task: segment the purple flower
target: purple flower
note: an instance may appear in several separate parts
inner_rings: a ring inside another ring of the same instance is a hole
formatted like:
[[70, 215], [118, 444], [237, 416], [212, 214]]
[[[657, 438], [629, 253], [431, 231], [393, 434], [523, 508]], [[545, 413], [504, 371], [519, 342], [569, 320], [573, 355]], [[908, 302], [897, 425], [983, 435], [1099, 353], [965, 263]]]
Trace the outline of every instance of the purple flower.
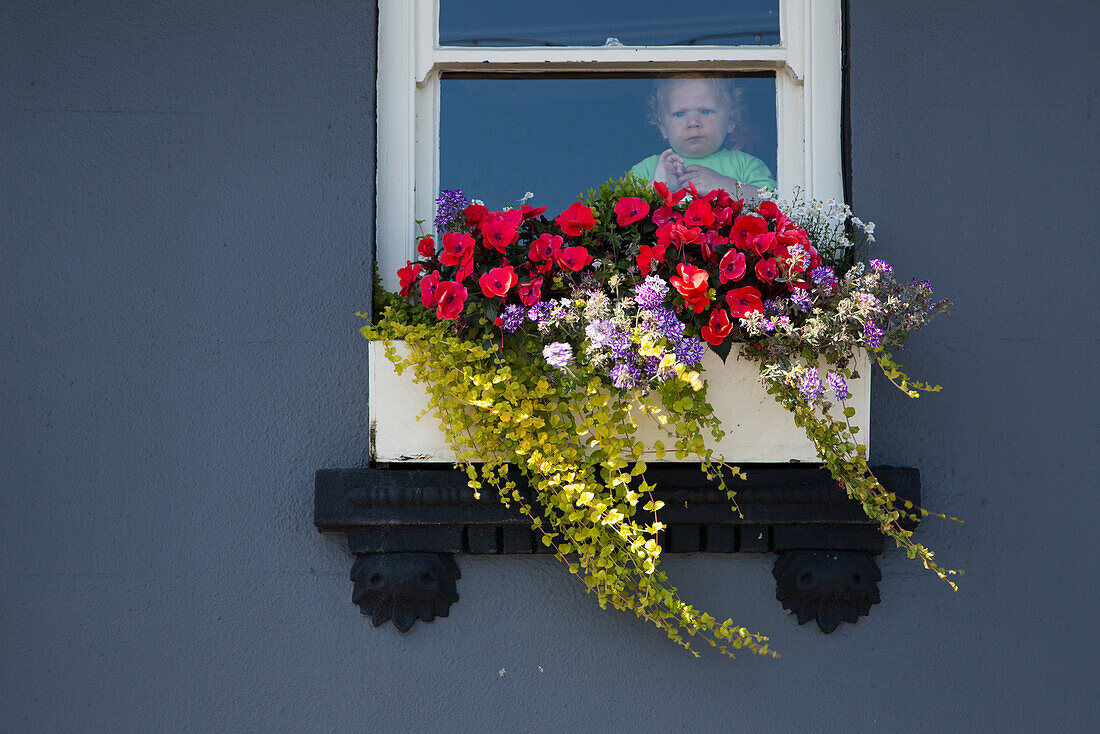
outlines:
[[661, 307], [644, 310], [643, 315], [644, 322], [647, 327], [658, 332], [668, 340], [674, 342], [682, 337], [685, 326], [671, 309]]
[[822, 265], [812, 270], [810, 274], [815, 284], [822, 289], [831, 291], [836, 288], [839, 282], [832, 268]]
[[808, 312], [812, 306], [812, 298], [808, 291], [804, 289], [795, 289], [791, 295], [791, 301], [804, 313]]
[[820, 381], [818, 371], [816, 367], [811, 367], [804, 372], [799, 388], [803, 395], [811, 402], [817, 400], [822, 395], [824, 388]]
[[436, 215], [434, 221], [437, 232], [445, 230], [463, 209], [469, 204], [461, 190], [443, 190], [436, 200]]
[[565, 368], [572, 361], [573, 353], [571, 345], [567, 343], [559, 342], [553, 342], [544, 347], [543, 351], [543, 355], [549, 365], [559, 368]]
[[873, 323], [869, 321], [864, 325], [863, 338], [864, 342], [869, 348], [876, 349], [881, 346], [881, 339], [883, 334], [882, 330]]
[[611, 337], [615, 330], [613, 325], [610, 320], [604, 319], [597, 319], [588, 324], [586, 328], [586, 335], [591, 345], [598, 347], [606, 345]]
[[649, 309], [653, 309], [661, 307], [668, 292], [668, 287], [664, 280], [658, 276], [652, 275], [646, 278], [643, 282], [636, 285], [634, 289], [635, 298], [640, 307]]
[[930, 282], [926, 280], [918, 280], [914, 277], [910, 285], [918, 288], [922, 288], [927, 289], [928, 293], [930, 294], [934, 292], [934, 288]]
[[685, 337], [677, 341], [675, 348], [675, 352], [679, 361], [688, 367], [693, 367], [700, 364], [707, 348], [705, 343], [690, 337]]
[[613, 384], [616, 388], [623, 389], [628, 389], [636, 387], [641, 383], [642, 374], [640, 369], [635, 365], [629, 362], [617, 362], [611, 369], [610, 374]]
[[834, 394], [837, 401], [844, 401], [851, 395], [843, 376], [836, 372], [830, 371], [827, 376], [827, 381]]
[[612, 328], [605, 343], [605, 344], [611, 351], [614, 358], [621, 361], [630, 360], [634, 357], [636, 353], [632, 342], [629, 335], [616, 329]]
[[893, 268], [885, 261], [878, 259], [873, 259], [868, 262], [873, 271], [889, 275], [893, 272]]
[[504, 309], [501, 315], [502, 321], [502, 329], [509, 333], [515, 332], [522, 324], [526, 318], [527, 314], [527, 310], [522, 306], [515, 304], [508, 304]]

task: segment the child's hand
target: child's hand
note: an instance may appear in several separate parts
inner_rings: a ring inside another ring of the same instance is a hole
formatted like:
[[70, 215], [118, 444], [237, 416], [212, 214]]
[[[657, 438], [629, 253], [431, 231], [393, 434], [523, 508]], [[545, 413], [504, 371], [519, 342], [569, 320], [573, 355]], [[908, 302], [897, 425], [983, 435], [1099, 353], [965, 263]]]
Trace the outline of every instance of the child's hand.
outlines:
[[682, 187], [681, 180], [685, 171], [684, 160], [670, 148], [659, 155], [655, 169], [654, 180], [664, 183], [673, 190], [677, 190]]
[[688, 182], [693, 183], [700, 194], [705, 194], [714, 189], [723, 189], [735, 197], [753, 198], [758, 191], [758, 187], [742, 183], [732, 178], [720, 174], [708, 167], [697, 165], [692, 165], [686, 167], [680, 183], [681, 187], [686, 186]]

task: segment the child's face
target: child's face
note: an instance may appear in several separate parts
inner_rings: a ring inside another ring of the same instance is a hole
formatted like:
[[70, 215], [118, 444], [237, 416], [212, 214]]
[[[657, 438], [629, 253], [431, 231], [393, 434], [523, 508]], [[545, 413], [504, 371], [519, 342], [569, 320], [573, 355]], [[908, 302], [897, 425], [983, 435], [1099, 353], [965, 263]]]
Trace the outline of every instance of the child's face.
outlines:
[[687, 79], [674, 82], [667, 88], [658, 126], [673, 150], [683, 157], [702, 158], [719, 150], [734, 127], [729, 104], [716, 92], [714, 83], [707, 79]]

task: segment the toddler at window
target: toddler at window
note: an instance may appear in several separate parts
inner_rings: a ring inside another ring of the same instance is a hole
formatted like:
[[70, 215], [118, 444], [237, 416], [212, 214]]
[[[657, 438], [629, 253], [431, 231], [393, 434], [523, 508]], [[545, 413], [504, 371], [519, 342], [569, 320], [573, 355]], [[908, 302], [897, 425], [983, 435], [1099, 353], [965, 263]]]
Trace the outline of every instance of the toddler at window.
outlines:
[[650, 181], [661, 181], [674, 190], [686, 187], [690, 181], [701, 194], [717, 188], [724, 189], [736, 197], [753, 197], [760, 187], [776, 188], [776, 181], [765, 163], [749, 154], [725, 148], [727, 138], [740, 121], [742, 106], [740, 100], [741, 90], [733, 86], [733, 79], [700, 75], [684, 75], [658, 79], [647, 101], [650, 123], [656, 125], [671, 147], [662, 153], [648, 157], [634, 166], [629, 172]]

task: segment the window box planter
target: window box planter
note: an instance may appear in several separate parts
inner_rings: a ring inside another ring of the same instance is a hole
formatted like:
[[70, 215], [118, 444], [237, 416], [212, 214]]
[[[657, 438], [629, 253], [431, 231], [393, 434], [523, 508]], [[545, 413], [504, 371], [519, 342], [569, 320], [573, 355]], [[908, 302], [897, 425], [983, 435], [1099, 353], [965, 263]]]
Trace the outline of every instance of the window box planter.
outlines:
[[[794, 425], [791, 415], [774, 401], [757, 380], [758, 368], [754, 362], [736, 357], [736, 348], [725, 364], [709, 350], [703, 360], [704, 374], [709, 383], [708, 398], [722, 422], [726, 435], [720, 443], [710, 446], [734, 464], [808, 462], [819, 463], [817, 453], [801, 428]], [[418, 418], [428, 405], [426, 390], [414, 381], [410, 372], [399, 376], [386, 356], [381, 342], [369, 342], [368, 377], [372, 461], [378, 462], [452, 462], [455, 457], [429, 412]], [[852, 397], [846, 402], [857, 410], [853, 422], [859, 426], [861, 440], [868, 441], [870, 405], [870, 362], [866, 353], [862, 353], [855, 367], [862, 378], [849, 381]], [[664, 436], [655, 424], [641, 426], [640, 437], [649, 444]]]

